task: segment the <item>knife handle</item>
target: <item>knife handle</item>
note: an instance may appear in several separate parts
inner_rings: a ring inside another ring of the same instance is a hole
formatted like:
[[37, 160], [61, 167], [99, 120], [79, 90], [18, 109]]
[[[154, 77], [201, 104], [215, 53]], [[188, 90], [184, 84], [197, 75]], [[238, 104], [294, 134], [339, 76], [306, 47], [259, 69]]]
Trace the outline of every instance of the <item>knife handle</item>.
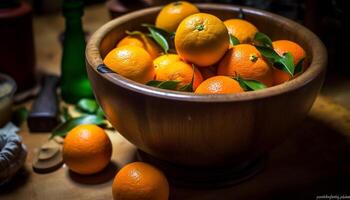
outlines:
[[29, 128], [31, 132], [48, 132], [52, 130], [58, 123], [58, 102], [56, 90], [59, 82], [59, 77], [52, 75], [46, 75], [43, 82], [41, 91], [40, 92], [32, 107], [27, 120]]

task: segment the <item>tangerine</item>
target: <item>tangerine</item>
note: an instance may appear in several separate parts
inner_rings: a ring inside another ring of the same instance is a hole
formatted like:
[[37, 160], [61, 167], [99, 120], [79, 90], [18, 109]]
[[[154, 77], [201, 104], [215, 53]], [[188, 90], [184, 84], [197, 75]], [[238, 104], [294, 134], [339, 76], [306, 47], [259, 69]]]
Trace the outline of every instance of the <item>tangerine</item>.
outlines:
[[186, 18], [181, 22], [176, 31], [175, 38], [175, 45], [177, 52], [181, 58], [187, 61], [195, 64], [199, 66], [208, 66], [212, 65], [218, 61], [225, 53], [229, 47], [229, 37], [227, 29], [224, 24], [220, 19], [213, 15], [205, 13], [197, 13], [199, 14], [194, 14]]
[[261, 82], [267, 86], [272, 86], [273, 82], [272, 72], [271, 68], [267, 62], [263, 58], [259, 51], [252, 45], [248, 44], [240, 44], [234, 46], [227, 52], [219, 64], [218, 71], [218, 75], [232, 76], [236, 76], [238, 75], [245, 79], [249, 79], [256, 80]]
[[117, 174], [113, 182], [112, 189], [113, 199], [116, 200], [167, 200], [169, 196], [169, 185], [167, 180], [163, 173], [158, 169], [146, 163], [140, 162], [135, 162], [127, 165], [122, 168]]
[[258, 29], [251, 23], [245, 20], [239, 19], [229, 19], [225, 21], [224, 22], [224, 23], [228, 30], [229, 34], [231, 34], [237, 38], [241, 44], [245, 43], [249, 43], [252, 42], [255, 36], [255, 35], [258, 31]]
[[146, 83], [153, 79], [155, 75], [155, 70], [152, 63], [152, 59], [149, 53], [144, 49], [138, 46], [128, 45], [124, 46], [118, 47], [108, 53], [103, 62], [107, 66], [112, 70], [117, 73], [125, 77], [140, 83]]
[[227, 76], [214, 76], [202, 82], [195, 91], [196, 94], [226, 94], [239, 93], [244, 92], [243, 88], [240, 85], [236, 80]]
[[169, 32], [175, 32], [177, 28], [181, 21], [188, 16], [200, 12], [198, 8], [194, 5], [188, 2], [184, 1], [178, 1], [169, 4], [163, 7], [158, 15], [156, 19], [156, 26]]
[[[272, 44], [275, 51], [281, 56], [285, 53], [290, 52], [292, 55], [294, 59], [294, 65], [297, 65], [306, 55], [305, 51], [301, 46], [294, 42], [287, 40], [277, 40], [279, 41], [274, 41]], [[274, 83], [275, 85], [283, 83], [290, 80], [291, 78], [290, 74], [284, 71], [280, 70], [276, 68], [273, 68], [273, 77]], [[305, 68], [305, 66], [302, 67]]]
[[195, 90], [202, 81], [203, 79], [201, 74], [198, 69], [183, 61], [177, 61], [165, 66], [157, 68], [156, 78], [155, 79], [159, 81], [179, 81], [178, 89], [179, 88], [180, 88], [192, 82], [192, 76], [193, 78], [193, 90]]
[[79, 125], [74, 128], [69, 132], [65, 138], [63, 148], [63, 159], [65, 163], [69, 169], [79, 174], [93, 174], [98, 172], [104, 169], [109, 163], [111, 158], [112, 152], [112, 144], [108, 136], [103, 129], [95, 125], [89, 124]]

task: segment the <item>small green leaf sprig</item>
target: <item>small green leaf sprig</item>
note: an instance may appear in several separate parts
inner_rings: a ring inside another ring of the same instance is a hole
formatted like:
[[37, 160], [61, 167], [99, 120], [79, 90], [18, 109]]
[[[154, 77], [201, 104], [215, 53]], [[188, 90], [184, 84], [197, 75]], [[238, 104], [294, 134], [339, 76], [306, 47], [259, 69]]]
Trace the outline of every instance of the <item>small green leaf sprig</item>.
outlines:
[[237, 75], [236, 76], [232, 78], [237, 81], [243, 89], [245, 91], [255, 91], [267, 88], [264, 84], [256, 80], [247, 79], [243, 79], [241, 76]]
[[[166, 81], [150, 80], [146, 85], [163, 89], [173, 90], [177, 90], [179, 82], [180, 81], [176, 81], [170, 80]], [[191, 82], [183, 86], [178, 89], [179, 91], [188, 92], [193, 92], [193, 86], [195, 69], [195, 65], [193, 63], [192, 65], [192, 77]]]
[[230, 44], [233, 46], [240, 44], [239, 40], [233, 35], [231, 34], [229, 34]]
[[75, 105], [74, 109], [82, 115], [78, 117], [73, 117], [69, 114], [68, 107], [64, 106], [65, 107], [62, 107], [61, 115], [61, 119], [62, 123], [55, 127], [50, 138], [51, 139], [57, 136], [65, 137], [68, 132], [72, 129], [78, 125], [85, 124], [94, 124], [103, 127], [107, 127], [107, 122], [104, 114], [102, 108], [98, 105], [96, 101], [92, 99], [82, 99]]
[[271, 39], [265, 34], [260, 32], [256, 32], [254, 39], [254, 42], [255, 46], [258, 50], [268, 61], [272, 63], [274, 67], [281, 70], [286, 72], [292, 77], [298, 73], [302, 72], [302, 67], [304, 59], [305, 58], [301, 59], [294, 67], [294, 59], [291, 53], [289, 52], [286, 53], [281, 56], [277, 54], [273, 48]]
[[151, 24], [142, 24], [142, 26], [147, 28], [149, 32], [148, 36], [152, 38], [163, 50], [166, 55], [169, 52], [170, 48], [170, 44], [172, 43], [173, 39], [174, 33], [169, 33], [166, 31]]

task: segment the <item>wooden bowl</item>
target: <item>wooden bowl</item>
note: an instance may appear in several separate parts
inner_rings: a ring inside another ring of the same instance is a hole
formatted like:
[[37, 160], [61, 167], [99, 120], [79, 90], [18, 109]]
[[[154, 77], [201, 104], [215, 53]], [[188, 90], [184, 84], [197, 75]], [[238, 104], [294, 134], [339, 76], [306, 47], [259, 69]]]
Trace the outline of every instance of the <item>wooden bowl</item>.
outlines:
[[[105, 112], [108, 119], [123, 136], [141, 150], [158, 159], [179, 165], [196, 167], [219, 166], [230, 164], [237, 165], [248, 162], [264, 154], [287, 138], [291, 130], [298, 128], [299, 122], [304, 119], [315, 99], [323, 82], [325, 69], [327, 62], [327, 54], [324, 46], [317, 36], [301, 25], [288, 19], [265, 11], [243, 7], [246, 19], [256, 25], [260, 31], [270, 36], [273, 40], [282, 39], [287, 39], [297, 42], [306, 50], [310, 66], [302, 75], [293, 80], [283, 84], [259, 91], [236, 94], [212, 96], [158, 89], [134, 82], [114, 73], [101, 73], [97, 69], [102, 63], [105, 56], [125, 34], [125, 30], [139, 30], [142, 23], [153, 23], [161, 7], [153, 7], [134, 12], [115, 19], [105, 24], [94, 33], [88, 42], [86, 52], [88, 74], [96, 97]], [[240, 7], [235, 6], [212, 4], [197, 4], [201, 11], [213, 14], [224, 20], [237, 17]]]

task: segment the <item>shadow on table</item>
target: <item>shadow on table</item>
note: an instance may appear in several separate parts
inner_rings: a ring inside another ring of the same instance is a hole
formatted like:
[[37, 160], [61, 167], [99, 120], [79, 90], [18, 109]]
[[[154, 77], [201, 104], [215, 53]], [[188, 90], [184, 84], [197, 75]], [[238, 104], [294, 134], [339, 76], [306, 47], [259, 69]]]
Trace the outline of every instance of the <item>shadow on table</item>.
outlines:
[[180, 199], [195, 200], [233, 199], [246, 200], [257, 199], [261, 200], [266, 199], [302, 200], [311, 199], [316, 199], [317, 196], [326, 195], [350, 195], [350, 145], [349, 138], [314, 119], [308, 117], [285, 142], [271, 152], [263, 171], [250, 179], [235, 185], [220, 189], [206, 190], [183, 188], [172, 186], [171, 191], [170, 200], [176, 200]]
[[106, 168], [102, 171], [98, 173], [91, 175], [81, 175], [74, 172], [70, 170], [67, 170], [68, 177], [73, 181], [76, 183], [82, 184], [85, 185], [96, 185], [105, 183], [110, 181], [114, 178], [116, 174], [119, 169], [119, 167], [116, 163], [112, 162], [110, 162]]
[[29, 179], [30, 173], [26, 167], [22, 167], [11, 180], [10, 180], [3, 185], [0, 186], [0, 194], [8, 194], [12, 192], [16, 191], [16, 189], [20, 188], [27, 183]]

